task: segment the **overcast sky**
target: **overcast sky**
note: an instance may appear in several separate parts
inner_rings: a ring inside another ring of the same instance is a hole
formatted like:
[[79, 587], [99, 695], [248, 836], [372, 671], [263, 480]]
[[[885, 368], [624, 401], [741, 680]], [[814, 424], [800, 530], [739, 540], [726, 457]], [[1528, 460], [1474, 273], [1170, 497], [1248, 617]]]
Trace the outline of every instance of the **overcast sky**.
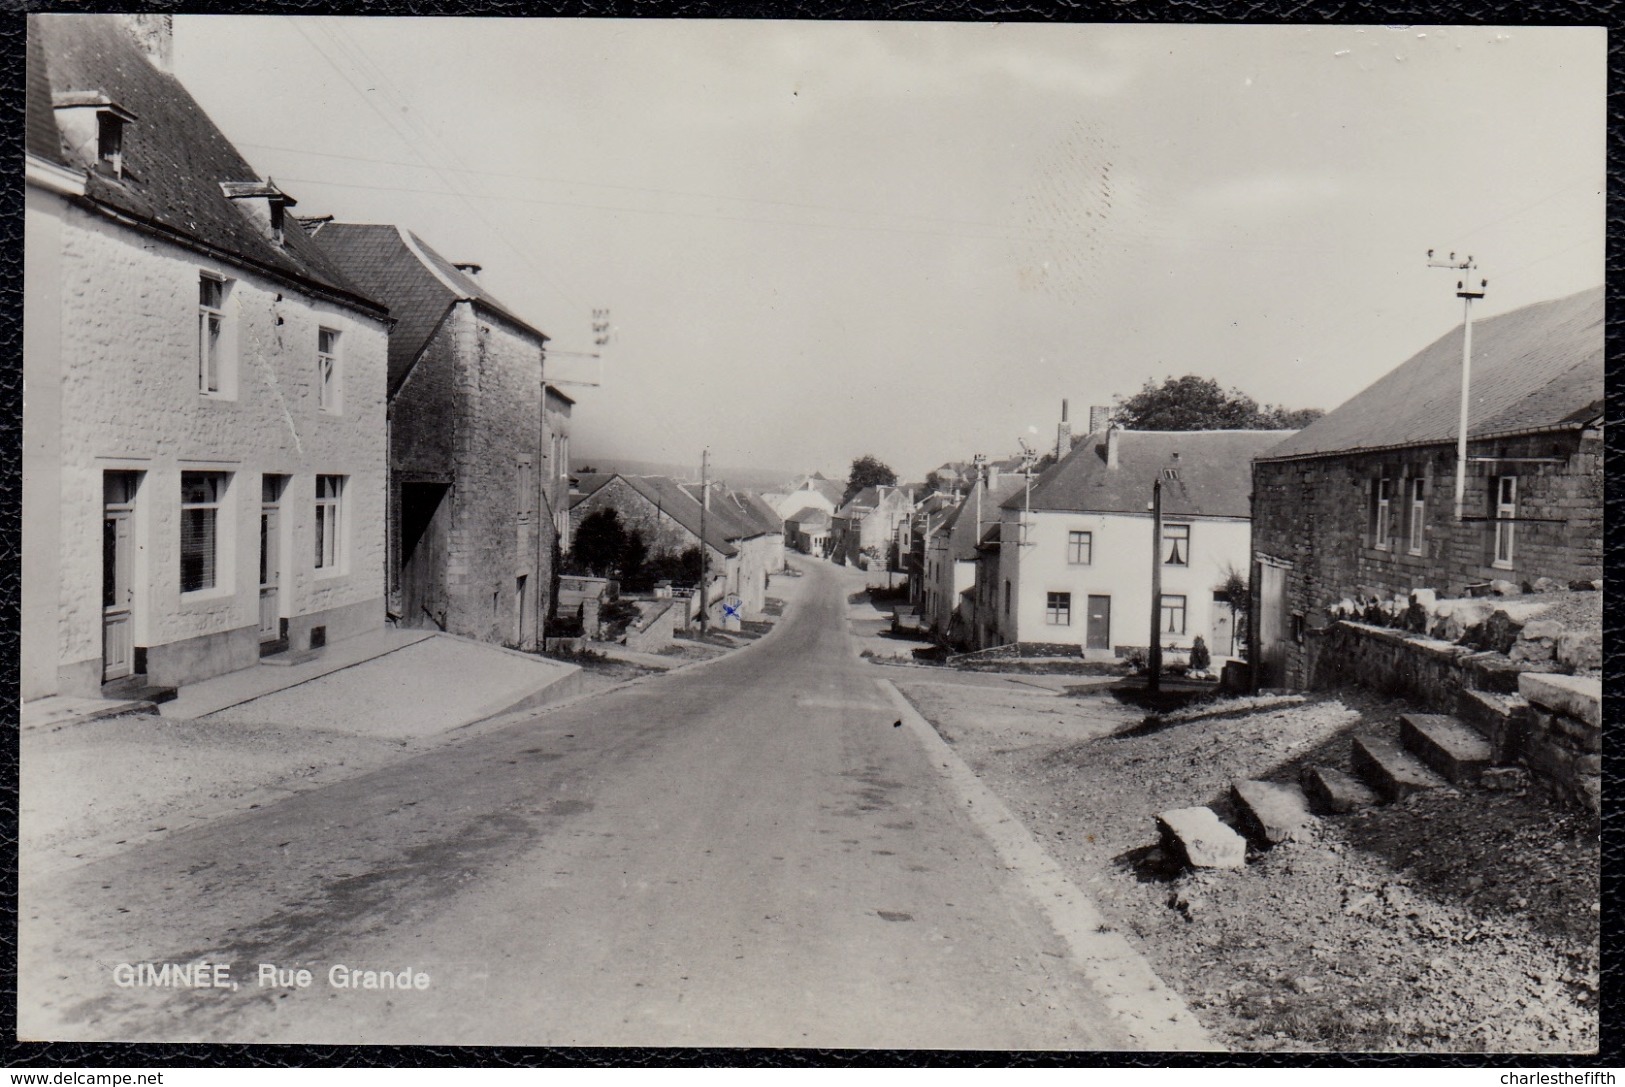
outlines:
[[[1453, 273], [1426, 268], [1425, 250], [1472, 252], [1491, 284], [1478, 316], [1594, 287], [1604, 281], [1605, 32], [1586, 28], [1415, 28], [563, 21], [179, 16], [176, 20], [176, 72], [248, 159], [299, 200], [299, 213], [406, 225], [451, 259], [481, 262], [489, 289], [552, 337], [554, 376], [603, 382], [577, 389], [576, 453], [696, 463], [708, 444], [715, 463], [838, 473], [867, 451], [914, 479], [944, 460], [1015, 453], [1018, 438], [1051, 445], [1063, 396], [1081, 432], [1088, 407], [1172, 374], [1199, 373], [1272, 403], [1332, 408], [1460, 322]], [[614, 333], [599, 362], [566, 354], [593, 352], [591, 310], [610, 308]]]

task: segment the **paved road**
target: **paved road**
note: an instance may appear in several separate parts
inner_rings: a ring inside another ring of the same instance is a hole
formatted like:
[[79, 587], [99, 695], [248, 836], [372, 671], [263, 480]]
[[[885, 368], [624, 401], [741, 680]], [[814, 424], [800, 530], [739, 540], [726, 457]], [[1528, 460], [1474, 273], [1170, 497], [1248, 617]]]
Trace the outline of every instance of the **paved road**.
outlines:
[[[332, 786], [86, 865], [43, 887], [25, 884], [21, 913], [21, 1033], [24, 1038], [568, 1045], [690, 1045], [1020, 1049], [1122, 1048], [1129, 1044], [1020, 877], [1006, 868], [914, 730], [902, 727], [872, 668], [857, 661], [846, 626], [848, 574], [815, 562], [793, 586], [791, 610], [773, 635], [724, 659], [606, 694]], [[112, 967], [121, 963], [193, 961], [229, 962], [236, 989], [119, 988]], [[334, 965], [428, 976], [426, 990], [332, 989], [328, 980]], [[259, 987], [258, 963], [312, 971], [309, 988]]]

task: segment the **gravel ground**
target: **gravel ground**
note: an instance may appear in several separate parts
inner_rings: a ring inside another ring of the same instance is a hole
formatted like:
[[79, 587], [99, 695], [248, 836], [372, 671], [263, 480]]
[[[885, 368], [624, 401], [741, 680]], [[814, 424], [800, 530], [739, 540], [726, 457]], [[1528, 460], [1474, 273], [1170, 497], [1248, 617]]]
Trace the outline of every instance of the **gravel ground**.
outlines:
[[1206, 804], [1230, 821], [1228, 786], [1238, 776], [1293, 782], [1306, 762], [1347, 768], [1352, 730], [1397, 737], [1398, 704], [1357, 692], [1231, 717], [1210, 717], [1134, 733], [1143, 716], [1102, 693], [1062, 699], [1000, 699], [898, 679], [898, 686], [1143, 952], [1216, 1036], [1237, 1049], [1440, 1052], [1589, 1052], [1598, 1045], [1599, 837], [1589, 820], [1555, 807], [1539, 796], [1445, 789], [1345, 816], [1324, 816], [1307, 840], [1253, 855], [1246, 869], [1177, 875], [1161, 867], [1153, 818], [1159, 810]]

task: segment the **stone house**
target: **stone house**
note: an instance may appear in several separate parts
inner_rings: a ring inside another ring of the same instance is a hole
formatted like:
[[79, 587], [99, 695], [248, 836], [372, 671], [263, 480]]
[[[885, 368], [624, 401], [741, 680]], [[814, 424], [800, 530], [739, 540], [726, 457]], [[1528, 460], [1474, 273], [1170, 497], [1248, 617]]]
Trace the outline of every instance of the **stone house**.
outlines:
[[787, 546], [805, 554], [820, 558], [828, 558], [831, 550], [831, 529], [832, 519], [829, 512], [813, 506], [807, 506], [791, 514], [785, 521]]
[[784, 518], [808, 507], [820, 509], [832, 516], [839, 505], [844, 492], [843, 484], [827, 479], [818, 473], [800, 481], [795, 488], [787, 492], [775, 492], [761, 496]]
[[388, 579], [390, 614], [397, 625], [437, 629], [492, 643], [534, 649], [550, 604], [555, 525], [547, 514], [555, 459], [544, 410], [543, 370], [546, 335], [517, 316], [479, 281], [477, 264], [453, 264], [404, 227], [328, 221], [314, 226], [315, 241], [353, 281], [388, 305], [394, 324], [389, 343], [388, 428], [390, 459], [388, 502]]
[[[701, 546], [702, 509], [697, 490], [665, 476], [638, 476], [615, 473], [578, 474], [579, 491], [571, 497], [572, 539], [578, 536], [582, 521], [595, 511], [614, 509], [624, 530], [639, 533], [651, 557], [676, 557]], [[715, 606], [727, 593], [742, 593], [742, 565], [747, 575], [756, 572], [762, 561], [759, 555], [742, 556], [740, 546], [742, 531], [722, 510], [704, 510], [703, 535], [708, 570], [711, 576], [706, 603]], [[765, 568], [756, 579], [745, 578], [765, 585]], [[760, 611], [763, 597], [757, 594], [753, 610]]]
[[[997, 601], [996, 631], [999, 642], [1044, 646], [1104, 659], [1151, 645], [1153, 560], [1161, 566], [1161, 594], [1156, 607], [1157, 636], [1164, 647], [1189, 648], [1200, 635], [1215, 659], [1235, 654], [1235, 611], [1224, 588], [1230, 571], [1245, 571], [1249, 553], [1249, 494], [1252, 457], [1281, 441], [1281, 432], [1255, 431], [1154, 432], [1111, 429], [1087, 436], [1071, 453], [1002, 502], [997, 591], [985, 595]], [[1162, 537], [1153, 540], [1153, 489], [1161, 481]]]
[[1454, 598], [1498, 580], [1522, 588], [1544, 578], [1562, 584], [1602, 578], [1604, 337], [1604, 291], [1598, 288], [1473, 322], [1468, 448], [1461, 518], [1455, 512], [1462, 329], [1449, 332], [1340, 407], [1260, 455], [1253, 470], [1252, 594], [1255, 682], [1262, 686], [1307, 686], [1313, 677], [1316, 633], [1328, 624], [1327, 609], [1342, 602], [1405, 597], [1419, 589]]
[[546, 384], [544, 398], [544, 428], [548, 441], [543, 471], [543, 499], [546, 507], [545, 513], [553, 522], [558, 551], [568, 551], [570, 547], [570, 498], [571, 494], [570, 439], [574, 400], [551, 384]]
[[974, 604], [974, 594], [966, 594], [976, 581], [978, 543], [989, 527], [1001, 523], [1001, 504], [1023, 487], [1022, 476], [1003, 475], [989, 467], [970, 485], [964, 500], [926, 540], [922, 593], [922, 616], [927, 628], [938, 641], [968, 649], [974, 645], [974, 621], [968, 610]]
[[386, 311], [316, 247], [287, 210], [295, 200], [253, 170], [170, 71], [170, 16], [29, 15], [27, 40], [21, 696], [127, 694], [184, 684], [249, 666], [280, 649], [305, 650], [383, 627]]
[[899, 525], [906, 522], [912, 514], [914, 503], [910, 492], [898, 487], [875, 485], [863, 488], [837, 509], [833, 517], [832, 533], [835, 540], [835, 556], [837, 561], [856, 564], [861, 553], [878, 557], [878, 562], [886, 568], [896, 568]]

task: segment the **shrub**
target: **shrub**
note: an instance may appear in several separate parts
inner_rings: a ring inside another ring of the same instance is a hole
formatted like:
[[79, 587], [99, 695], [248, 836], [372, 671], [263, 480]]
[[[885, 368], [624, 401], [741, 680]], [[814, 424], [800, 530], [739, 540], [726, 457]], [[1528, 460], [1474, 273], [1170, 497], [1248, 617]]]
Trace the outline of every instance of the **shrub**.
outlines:
[[1190, 650], [1189, 661], [1189, 669], [1193, 671], [1204, 671], [1209, 668], [1211, 661], [1211, 655], [1202, 637], [1197, 635]]

